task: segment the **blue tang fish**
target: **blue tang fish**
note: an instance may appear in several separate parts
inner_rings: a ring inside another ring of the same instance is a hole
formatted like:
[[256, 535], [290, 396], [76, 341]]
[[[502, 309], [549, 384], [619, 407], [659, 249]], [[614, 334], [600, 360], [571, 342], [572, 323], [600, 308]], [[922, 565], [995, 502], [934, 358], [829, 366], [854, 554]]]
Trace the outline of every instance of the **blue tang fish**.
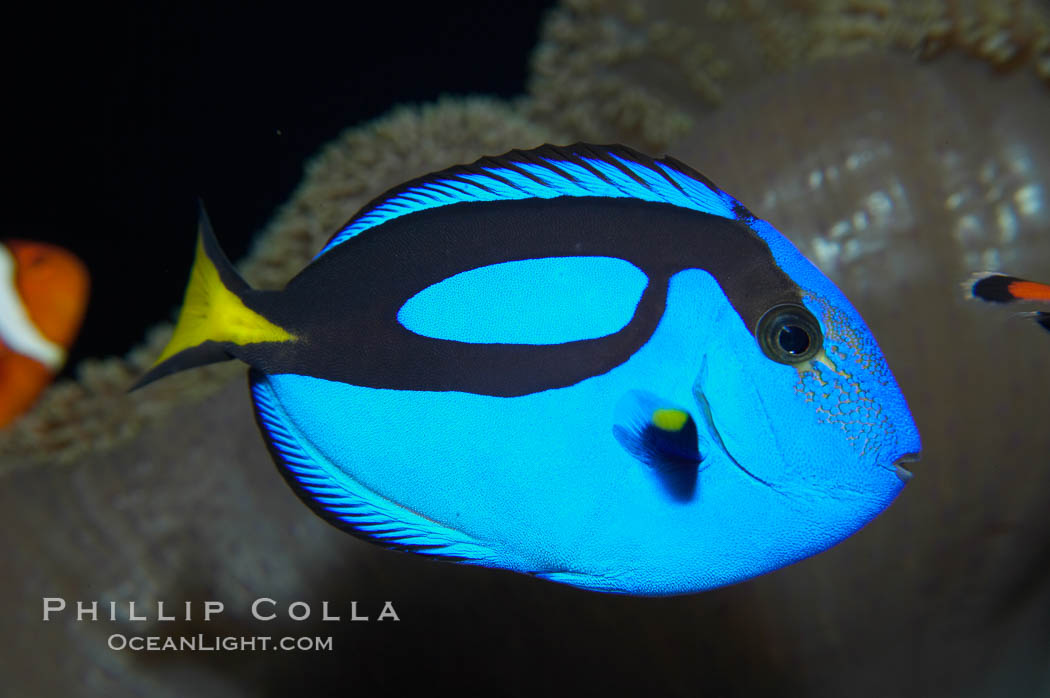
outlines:
[[279, 469], [297, 494], [320, 515], [343, 530], [386, 546], [469, 564], [503, 568], [592, 590], [652, 596], [696, 592], [754, 577], [827, 549], [857, 531], [892, 502], [911, 475], [901, 464], [917, 459], [921, 443], [908, 407], [869, 329], [841, 292], [774, 229], [694, 170], [670, 157], [656, 160], [625, 147], [578, 144], [507, 153], [412, 180], [370, 202], [336, 233], [310, 264], [280, 291], [256, 291], [241, 280], [219, 248], [203, 213], [194, 267], [173, 339], [139, 386], [178, 370], [233, 358], [247, 363], [257, 422]]

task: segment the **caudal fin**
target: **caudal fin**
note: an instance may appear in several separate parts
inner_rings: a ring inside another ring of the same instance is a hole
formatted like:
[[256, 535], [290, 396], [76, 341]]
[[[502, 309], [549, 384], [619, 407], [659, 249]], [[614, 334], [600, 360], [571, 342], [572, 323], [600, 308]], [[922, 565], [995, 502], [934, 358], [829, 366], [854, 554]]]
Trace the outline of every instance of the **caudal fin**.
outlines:
[[232, 349], [244, 344], [293, 340], [294, 336], [245, 305], [241, 297], [252, 289], [238, 274], [219, 246], [205, 211], [201, 205], [196, 252], [182, 307], [171, 339], [155, 363], [129, 390], [134, 390], [173, 373], [195, 367], [236, 358]]

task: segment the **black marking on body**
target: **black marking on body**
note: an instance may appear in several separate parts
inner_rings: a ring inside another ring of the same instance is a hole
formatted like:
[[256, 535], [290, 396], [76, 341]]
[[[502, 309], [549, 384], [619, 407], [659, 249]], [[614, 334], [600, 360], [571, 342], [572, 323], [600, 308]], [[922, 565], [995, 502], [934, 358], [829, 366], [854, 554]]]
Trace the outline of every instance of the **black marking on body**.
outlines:
[[[296, 373], [368, 387], [408, 390], [460, 391], [497, 396], [517, 396], [570, 385], [620, 366], [648, 341], [663, 314], [670, 277], [680, 271], [696, 267], [712, 273], [751, 333], [763, 313], [774, 304], [802, 302], [798, 286], [777, 266], [766, 243], [744, 223], [664, 203], [602, 197], [565, 197], [453, 204], [412, 213], [385, 222], [332, 248], [302, 271], [282, 292], [247, 292], [242, 295], [246, 305], [302, 339], [295, 342], [236, 346], [236, 356], [267, 373]], [[493, 264], [538, 257], [605, 256], [630, 261], [648, 275], [649, 283], [628, 326], [608, 336], [553, 345], [475, 344], [430, 338], [410, 332], [396, 321], [399, 308], [416, 293], [457, 273]]]

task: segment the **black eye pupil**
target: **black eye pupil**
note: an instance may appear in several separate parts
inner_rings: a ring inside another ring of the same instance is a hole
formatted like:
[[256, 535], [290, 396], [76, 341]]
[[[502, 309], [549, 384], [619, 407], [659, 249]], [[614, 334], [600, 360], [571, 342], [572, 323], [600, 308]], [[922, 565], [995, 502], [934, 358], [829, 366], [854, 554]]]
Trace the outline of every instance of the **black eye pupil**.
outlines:
[[810, 338], [805, 329], [796, 325], [785, 325], [779, 332], [777, 340], [781, 348], [785, 351], [793, 355], [801, 354], [807, 351], [810, 345]]

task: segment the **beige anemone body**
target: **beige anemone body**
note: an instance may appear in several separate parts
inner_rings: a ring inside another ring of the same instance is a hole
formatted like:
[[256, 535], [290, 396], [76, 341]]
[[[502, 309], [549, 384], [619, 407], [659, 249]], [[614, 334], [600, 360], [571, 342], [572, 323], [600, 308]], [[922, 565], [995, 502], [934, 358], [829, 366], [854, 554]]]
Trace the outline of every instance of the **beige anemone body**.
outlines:
[[[129, 396], [124, 389], [156, 358], [172, 329], [162, 325], [126, 356], [84, 363], [77, 381], [55, 385], [34, 411], [0, 438], [5, 627], [5, 685], [19, 695], [180, 695], [188, 679], [202, 696], [241, 695], [397, 673], [390, 656], [420, 672], [446, 676], [468, 656], [472, 682], [515, 693], [642, 691], [656, 695], [963, 696], [1050, 694], [1050, 341], [1034, 324], [962, 299], [958, 284], [974, 270], [995, 269], [1046, 280], [1050, 267], [1050, 14], [1045, 3], [858, 0], [794, 2], [609, 2], [575, 0], [550, 14], [534, 56], [530, 94], [515, 103], [463, 98], [403, 109], [346, 132], [313, 159], [298, 190], [264, 230], [240, 269], [252, 285], [279, 289], [363, 203], [396, 183], [457, 162], [549, 141], [619, 141], [656, 155], [666, 151], [694, 166], [788, 236], [845, 291], [873, 329], [912, 407], [925, 444], [915, 478], [895, 504], [862, 532], [824, 554], [751, 582], [695, 596], [658, 601], [594, 595], [498, 571], [442, 565], [379, 550], [330, 528], [299, 503], [273, 470], [251, 417], [242, 365], [214, 365], [166, 379]], [[39, 622], [41, 596], [106, 601], [135, 601], [220, 599], [226, 606], [221, 628], [194, 620], [177, 623], [179, 633], [336, 635], [339, 670], [308, 654], [251, 653], [142, 657], [106, 649], [109, 633], [172, 634], [171, 624], [118, 620], [111, 623]], [[367, 626], [312, 621], [261, 625], [248, 612], [259, 596], [292, 601], [392, 599], [406, 621], [377, 642]]]

